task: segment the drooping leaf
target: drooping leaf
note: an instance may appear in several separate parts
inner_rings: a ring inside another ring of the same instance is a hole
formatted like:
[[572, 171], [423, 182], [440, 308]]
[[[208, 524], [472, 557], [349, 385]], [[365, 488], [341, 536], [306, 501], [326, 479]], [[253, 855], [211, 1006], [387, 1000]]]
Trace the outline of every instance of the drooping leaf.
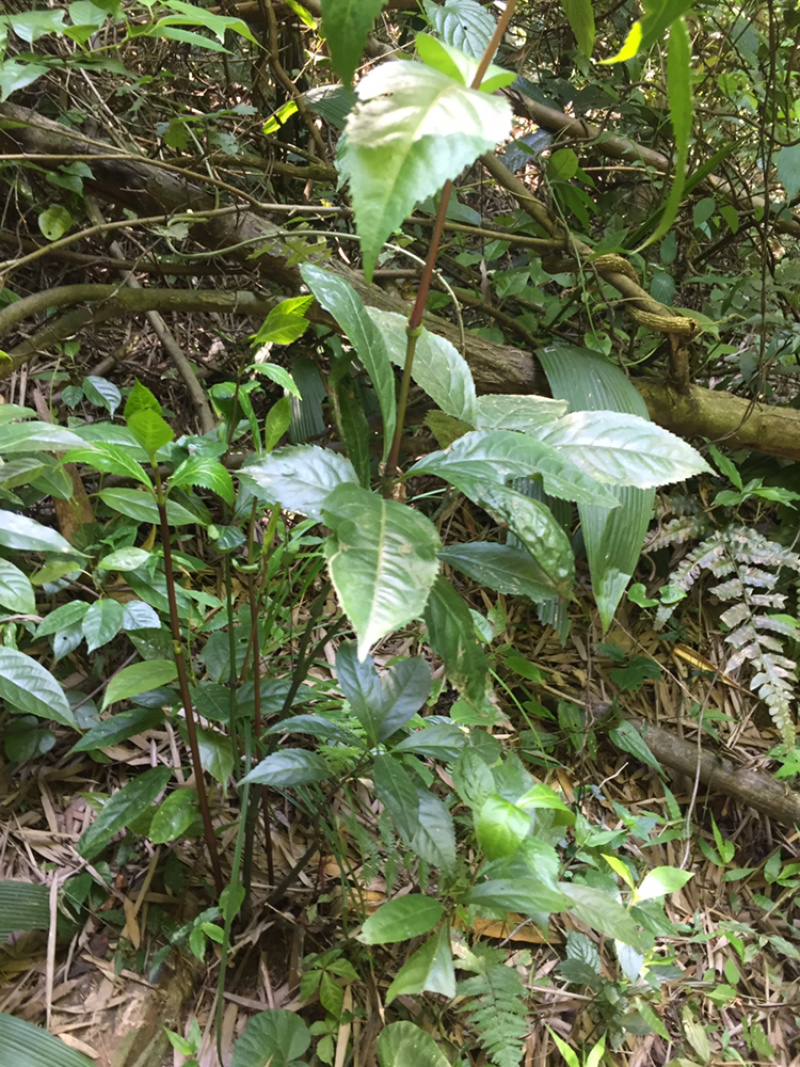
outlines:
[[592, 0], [560, 0], [580, 50], [587, 58], [591, 57], [594, 43], [595, 31], [595, 25]]
[[102, 472], [132, 479], [142, 484], [149, 486], [151, 481], [139, 462], [122, 447], [113, 443], [96, 442], [91, 448], [83, 448], [71, 449], [65, 458], [70, 462], [85, 463]]
[[490, 542], [472, 542], [474, 543], [450, 545], [440, 550], [439, 559], [462, 572], [482, 585], [501, 593], [519, 596], [526, 596], [534, 602], [550, 599], [553, 595], [553, 585], [544, 580], [543, 573], [528, 552], [502, 544]]
[[390, 754], [378, 754], [375, 758], [373, 766], [373, 781], [376, 794], [388, 811], [403, 839], [409, 845], [419, 826], [419, 803], [416, 785], [408, 772], [400, 761]]
[[21, 614], [33, 614], [36, 609], [35, 595], [33, 587], [27, 575], [10, 561], [0, 559], [0, 606], [9, 611]]
[[358, 479], [355, 469], [347, 458], [331, 450], [312, 445], [300, 445], [283, 448], [242, 469], [242, 474], [264, 489], [268, 497], [289, 511], [307, 515], [317, 521], [322, 521], [322, 508], [324, 502], [333, 489], [345, 483], [358, 485]]
[[387, 458], [395, 426], [396, 416], [394, 375], [391, 367], [383, 334], [374, 323], [355, 290], [344, 278], [307, 263], [300, 269], [303, 279], [323, 307], [332, 314], [354, 348], [368, 373], [378, 399], [383, 421], [384, 445], [383, 460]]
[[491, 721], [495, 716], [488, 662], [484, 651], [476, 635], [473, 621], [466, 604], [444, 577], [440, 576], [433, 586], [425, 611], [425, 620], [428, 630], [428, 641], [435, 652], [442, 658], [447, 678], [473, 710], [479, 721]]
[[340, 169], [350, 182], [358, 232], [362, 239], [363, 270], [369, 282], [383, 243], [409, 213], [417, 201], [435, 194], [445, 181], [456, 177], [461, 170], [508, 135], [511, 115], [506, 101], [466, 87], [417, 62], [384, 63], [371, 71], [357, 86], [358, 103], [349, 116], [339, 160]]
[[264, 322], [252, 339], [252, 344], [291, 344], [302, 336], [309, 324], [305, 314], [312, 301], [311, 296], [299, 296], [284, 300], [271, 310]]
[[[156, 525], [160, 524], [160, 513], [155, 499], [151, 492], [136, 489], [118, 488], [102, 489], [98, 495], [105, 504], [113, 510], [136, 521]], [[168, 499], [166, 508], [169, 525], [194, 525], [200, 523], [200, 518], [181, 504]]]
[[101, 711], [118, 701], [125, 700], [174, 681], [177, 676], [177, 668], [174, 660], [160, 659], [153, 659], [133, 664], [120, 670], [109, 682], [106, 688]]
[[195, 455], [184, 460], [170, 477], [170, 488], [202, 486], [216, 493], [228, 504], [233, 504], [234, 496], [233, 481], [230, 474], [220, 461], [209, 456]]
[[509, 801], [497, 795], [489, 795], [475, 814], [475, 828], [479, 844], [490, 861], [513, 853], [530, 831], [531, 825], [530, 817]]
[[443, 905], [436, 899], [418, 894], [409, 894], [386, 902], [365, 920], [359, 939], [366, 944], [386, 944], [409, 940], [431, 930], [440, 920], [444, 913]]
[[403, 995], [414, 995], [424, 992], [438, 993], [452, 1000], [456, 993], [455, 971], [450, 943], [450, 933], [448, 924], [442, 924], [434, 935], [410, 957], [397, 973], [386, 994], [387, 1007], [396, 997]]
[[100, 407], [104, 407], [112, 416], [122, 402], [122, 396], [117, 386], [107, 379], [99, 376], [86, 376], [83, 380], [82, 385], [84, 393], [88, 400]]
[[369, 743], [375, 745], [389, 737], [421, 708], [428, 696], [431, 682], [430, 669], [420, 656], [400, 661], [379, 677], [371, 658], [359, 661], [355, 643], [345, 642], [338, 649], [336, 659], [337, 677], [353, 713], [364, 727]]
[[[467, 362], [449, 341], [423, 328], [417, 341], [412, 372], [413, 379], [442, 411], [471, 425], [475, 425], [477, 404], [474, 381]], [[399, 368], [405, 365], [407, 340], [406, 321], [402, 315], [368, 306], [365, 310], [381, 332], [391, 361]]]
[[116, 744], [137, 734], [162, 726], [164, 721], [164, 712], [159, 708], [150, 708], [138, 707], [112, 716], [97, 723], [73, 746], [70, 752], [89, 751]]
[[27, 713], [44, 719], [57, 721], [72, 728], [76, 727], [75, 719], [62, 687], [55, 677], [43, 666], [31, 657], [12, 648], [0, 646], [0, 697], [12, 710]]
[[334, 69], [344, 85], [350, 85], [356, 69], [359, 65], [369, 32], [380, 12], [383, 5], [383, 0], [322, 0], [321, 8], [323, 28], [328, 44]]
[[84, 441], [72, 431], [52, 423], [27, 421], [23, 423], [11, 422], [0, 426], [0, 453], [4, 455], [42, 451], [64, 451], [71, 448], [83, 447]]
[[0, 546], [26, 551], [39, 552], [54, 552], [76, 556], [80, 555], [60, 533], [24, 515], [0, 509]]
[[185, 788], [173, 791], [158, 807], [151, 821], [148, 836], [154, 844], [166, 843], [182, 837], [199, 816], [199, 805], [196, 790]]
[[110, 598], [104, 597], [94, 602], [88, 609], [82, 619], [83, 634], [87, 642], [87, 651], [91, 652], [112, 640], [121, 629], [124, 615], [124, 608], [122, 604]]
[[435, 794], [418, 787], [419, 815], [419, 824], [410, 844], [414, 852], [429, 864], [441, 868], [444, 873], [451, 877], [456, 871], [456, 851], [455, 832], [452, 817], [444, 803]]
[[116, 834], [148, 810], [165, 787], [173, 773], [171, 768], [160, 766], [143, 772], [108, 799], [94, 821], [82, 835], [76, 849], [84, 859], [90, 860], [100, 853]]
[[333, 536], [326, 545], [330, 575], [344, 610], [352, 622], [358, 637], [358, 657], [363, 660], [374, 642], [422, 614], [439, 567], [437, 551], [440, 546], [439, 535], [432, 523], [423, 515], [397, 502], [385, 499], [356, 485], [341, 485], [324, 500], [323, 517]]
[[692, 0], [643, 0], [643, 17], [634, 23], [619, 53], [611, 59], [602, 63], [615, 63], [624, 61], [634, 57], [640, 52], [647, 50], [660, 41], [675, 21], [683, 16], [691, 6]]

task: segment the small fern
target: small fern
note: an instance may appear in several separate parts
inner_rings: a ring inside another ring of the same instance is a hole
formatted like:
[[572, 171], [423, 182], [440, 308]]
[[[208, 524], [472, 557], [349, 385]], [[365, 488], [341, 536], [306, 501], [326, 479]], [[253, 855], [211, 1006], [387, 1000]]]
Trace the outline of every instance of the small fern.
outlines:
[[467, 1015], [471, 1024], [477, 1032], [481, 1047], [491, 1059], [494, 1067], [519, 1067], [523, 1057], [525, 1039], [528, 1033], [526, 991], [520, 976], [514, 968], [507, 965], [503, 952], [482, 944], [473, 950], [471, 966], [479, 972], [458, 982], [457, 994], [468, 999], [458, 1010]]
[[[786, 655], [781, 638], [795, 639], [800, 635], [792, 619], [775, 614], [783, 609], [787, 597], [776, 589], [782, 571], [785, 567], [800, 575], [800, 556], [747, 527], [735, 525], [713, 532], [687, 554], [669, 576], [669, 584], [688, 592], [705, 571], [718, 581], [710, 590], [723, 602], [733, 602], [719, 618], [728, 631], [724, 639], [734, 650], [723, 671], [729, 673], [746, 664], [751, 671], [750, 688], [767, 704], [772, 718], [787, 745], [794, 745], [794, 729], [791, 706], [797, 680], [797, 663]], [[685, 539], [682, 519], [673, 530], [667, 525], [659, 531], [658, 544], [651, 543], [650, 549]], [[674, 611], [676, 603], [660, 605], [654, 622], [657, 629], [663, 627]]]

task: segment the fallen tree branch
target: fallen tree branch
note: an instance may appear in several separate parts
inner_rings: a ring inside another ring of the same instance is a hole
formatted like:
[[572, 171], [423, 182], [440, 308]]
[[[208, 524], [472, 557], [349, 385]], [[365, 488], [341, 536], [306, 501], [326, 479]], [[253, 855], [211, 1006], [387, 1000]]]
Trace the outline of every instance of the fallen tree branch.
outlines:
[[693, 779], [698, 776], [713, 794], [724, 794], [786, 826], [800, 826], [800, 792], [792, 789], [784, 782], [776, 781], [767, 774], [745, 767], [718, 753], [700, 749], [694, 741], [686, 741], [644, 719], [630, 719], [631, 723], [639, 733], [658, 762]]

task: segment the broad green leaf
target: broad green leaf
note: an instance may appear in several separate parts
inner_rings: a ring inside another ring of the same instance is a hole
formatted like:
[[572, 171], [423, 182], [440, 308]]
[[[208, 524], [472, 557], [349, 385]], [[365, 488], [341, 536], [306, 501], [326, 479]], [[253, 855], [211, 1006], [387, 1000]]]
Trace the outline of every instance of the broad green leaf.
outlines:
[[409, 844], [413, 838], [419, 826], [419, 800], [416, 786], [409, 773], [400, 761], [390, 754], [378, 754], [374, 759], [372, 776], [375, 792], [391, 816], [402, 838]]
[[70, 752], [90, 751], [119, 743], [145, 731], [163, 726], [165, 713], [159, 708], [148, 708], [138, 707], [112, 716], [97, 723], [73, 746]]
[[417, 62], [387, 62], [373, 69], [357, 86], [358, 103], [348, 117], [339, 163], [342, 173], [350, 182], [358, 232], [362, 240], [363, 270], [369, 283], [382, 244], [410, 212], [416, 202], [436, 193], [448, 179], [453, 179], [470, 163], [508, 136], [510, 128], [510, 107], [505, 100], [471, 89]]
[[0, 697], [12, 710], [34, 715], [47, 720], [52, 720], [71, 727], [76, 728], [74, 716], [61, 685], [49, 671], [34, 659], [12, 648], [0, 646]]
[[491, 769], [485, 761], [473, 747], [466, 747], [459, 755], [455, 765], [450, 769], [456, 790], [459, 796], [470, 808], [475, 809], [479, 808], [487, 796], [497, 791]]
[[[472, 374], [466, 361], [449, 341], [423, 328], [417, 342], [411, 376], [442, 411], [475, 426], [477, 407], [481, 401], [477, 400]], [[379, 329], [384, 340], [390, 360], [401, 369], [405, 365], [407, 337], [406, 330], [407, 323], [403, 316], [393, 312], [383, 311], [370, 306], [365, 310]]]
[[491, 721], [495, 717], [488, 661], [476, 634], [473, 621], [466, 604], [444, 577], [440, 576], [433, 585], [424, 615], [428, 631], [428, 641], [435, 652], [442, 658], [447, 678], [476, 713], [479, 721]]
[[650, 869], [635, 892], [634, 903], [639, 903], [646, 900], [658, 898], [679, 890], [693, 877], [693, 873], [668, 866], [661, 866]]
[[468, 891], [462, 899], [462, 903], [477, 907], [480, 910], [490, 909], [494, 911], [513, 911], [536, 917], [563, 909], [566, 903], [564, 896], [553, 890], [526, 871], [523, 877], [499, 878], [492, 878], [479, 882]]
[[528, 552], [505, 545], [489, 542], [475, 542], [467, 544], [458, 544], [445, 547], [439, 553], [440, 560], [462, 572], [482, 585], [501, 593], [526, 597], [535, 602], [551, 599], [553, 595], [553, 585], [545, 580], [543, 573]]
[[153, 816], [148, 833], [149, 839], [155, 844], [162, 844], [182, 837], [199, 816], [200, 812], [197, 794], [194, 789], [182, 788], [173, 792], [159, 805]]
[[252, 480], [266, 492], [267, 497], [289, 511], [306, 515], [318, 522], [322, 521], [323, 503], [332, 490], [345, 483], [358, 484], [357, 474], [350, 461], [343, 456], [331, 450], [312, 445], [300, 445], [283, 448], [242, 469], [241, 474]]
[[794, 144], [779, 149], [773, 156], [776, 167], [777, 178], [783, 185], [787, 201], [792, 202], [800, 191], [800, 144]]
[[[354, 747], [363, 746], [363, 741], [354, 733], [320, 715], [308, 714], [299, 714], [275, 723], [265, 731], [265, 735], [300, 734], [309, 735], [323, 741], [328, 741]], [[225, 689], [226, 695], [229, 690]]]
[[370, 378], [377, 396], [383, 421], [384, 448], [383, 459], [387, 458], [395, 428], [396, 416], [395, 381], [383, 335], [371, 318], [358, 295], [351, 285], [339, 276], [307, 263], [300, 268], [303, 280], [308, 285], [323, 308], [331, 313], [355, 349]]
[[448, 762], [454, 761], [464, 749], [468, 736], [466, 728], [450, 721], [434, 723], [412, 732], [391, 748], [393, 753], [409, 752]]
[[596, 888], [571, 882], [560, 882], [559, 887], [569, 901], [569, 909], [583, 922], [606, 935], [636, 948], [640, 948], [642, 939], [639, 929], [630, 913], [608, 893]]
[[[4, 426], [15, 420], [36, 419], [36, 413], [33, 409], [20, 405], [7, 403], [0, 406], [0, 426]], [[3, 291], [8, 294], [9, 290]]]
[[592, 56], [595, 34], [595, 25], [592, 0], [560, 0], [580, 50], [588, 59]]
[[[627, 584], [638, 563], [641, 549], [652, 514], [655, 491], [623, 486], [610, 488], [621, 504], [615, 510], [578, 506], [592, 581], [592, 587], [604, 630], [608, 628]], [[553, 395], [565, 398], [573, 410], [590, 409], [606, 409], [648, 417], [646, 405], [629, 380], [620, 369], [595, 353], [575, 346], [553, 345], [539, 352]]]
[[429, 695], [431, 682], [430, 669], [422, 657], [413, 657], [399, 662], [379, 676], [370, 657], [360, 662], [354, 642], [344, 642], [338, 649], [336, 657], [337, 678], [352, 711], [364, 728], [370, 745], [375, 745], [389, 737], [419, 710]]
[[441, 6], [431, 0], [423, 0], [424, 13], [432, 26], [443, 41], [475, 59], [480, 59], [488, 47], [495, 29], [495, 21], [490, 11], [473, 0], [449, 0]]
[[77, 623], [82, 623], [83, 617], [89, 609], [89, 604], [83, 601], [72, 600], [49, 612], [36, 629], [36, 639], [56, 633], [60, 630], [65, 629]]
[[144, 411], [150, 411], [161, 415], [162, 407], [154, 393], [145, 386], [137, 379], [127, 398], [124, 413], [126, 422], [135, 414]]
[[45, 455], [21, 455], [16, 458], [0, 464], [0, 489], [10, 491], [18, 487], [34, 483], [36, 479], [48, 469], [47, 461], [49, 457]]
[[177, 668], [174, 660], [162, 660], [155, 659], [135, 663], [122, 669], [108, 682], [102, 703], [101, 712], [117, 701], [125, 700], [174, 681], [177, 676]]
[[102, 472], [132, 479], [142, 484], [149, 486], [151, 481], [139, 462], [122, 447], [112, 443], [97, 442], [91, 448], [81, 447], [70, 451], [65, 458], [69, 462], [85, 463]]
[[25, 62], [23, 63], [16, 60], [7, 58], [0, 65], [0, 102], [4, 102], [15, 92], [31, 84], [41, 76], [48, 73], [51, 68], [45, 65]]
[[150, 557], [151, 553], [144, 549], [133, 547], [129, 547], [112, 552], [102, 558], [97, 565], [98, 570], [110, 570], [123, 571], [134, 570], [145, 564]]
[[254, 370], [258, 374], [268, 378], [277, 384], [292, 396], [301, 399], [300, 391], [291, 374], [284, 368], [277, 364], [262, 361], [258, 361], [250, 365], [250, 369]]
[[[420, 473], [433, 474], [461, 488], [460, 479], [476, 482], [482, 479], [489, 483], [540, 474], [545, 489], [550, 495], [598, 506], [613, 507], [617, 505], [616, 499], [590, 475], [585, 474], [576, 463], [556, 449], [528, 436], [514, 431], [499, 429], [472, 431], [463, 435], [445, 450], [430, 453], [412, 466], [407, 473], [408, 478]], [[564, 416], [555, 426], [561, 425], [568, 416]]]
[[227, 503], [232, 505], [234, 500], [234, 492], [233, 481], [229, 472], [218, 459], [201, 455], [194, 455], [183, 461], [170, 477], [170, 488], [199, 486], [212, 490]]
[[296, 1012], [285, 1009], [274, 1008], [255, 1014], [249, 1018], [241, 1035], [236, 1041], [230, 1067], [264, 1067], [268, 1064], [272, 1067], [291, 1067], [303, 1058], [311, 1043], [311, 1034], [306, 1024]]
[[456, 869], [456, 847], [454, 825], [450, 813], [442, 801], [434, 794], [418, 787], [419, 817], [419, 824], [410, 844], [414, 852], [429, 864], [441, 868], [446, 875], [452, 876]]
[[140, 410], [128, 415], [126, 413], [126, 423], [137, 441], [149, 457], [153, 458], [160, 449], [173, 440], [174, 434], [172, 429], [162, 416], [153, 410]]
[[88, 609], [83, 617], [82, 623], [83, 633], [87, 642], [87, 651], [91, 652], [112, 640], [122, 627], [124, 612], [124, 606], [115, 600], [108, 598], [103, 598], [94, 602]]
[[322, 0], [321, 8], [323, 29], [330, 52], [332, 64], [336, 73], [345, 85], [351, 85], [356, 68], [360, 64], [367, 37], [383, 5], [383, 0]]
[[291, 423], [291, 401], [288, 396], [284, 396], [274, 403], [268, 412], [264, 424], [264, 439], [263, 446], [265, 452], [271, 452], [288, 430]]
[[[100, 491], [99, 497], [109, 508], [138, 522], [160, 525], [160, 513], [155, 499], [152, 493], [133, 489], [113, 488]], [[200, 519], [186, 508], [176, 502], [168, 500], [166, 508], [168, 521], [171, 526], [200, 524]]]
[[45, 885], [29, 883], [17, 880], [2, 880], [0, 884], [0, 942], [5, 942], [9, 936], [16, 931], [47, 930], [50, 926], [49, 888]]
[[[479, 66], [478, 59], [470, 56], [454, 46], [425, 34], [419, 34], [416, 39], [417, 52], [423, 63], [465, 86], [473, 85]], [[516, 74], [491, 63], [485, 72], [479, 87], [481, 91], [490, 93], [510, 85], [516, 78]]]
[[76, 433], [54, 424], [42, 422], [31, 422], [19, 423], [13, 422], [0, 426], [0, 454], [11, 455], [18, 453], [30, 453], [40, 451], [64, 451], [71, 448], [84, 447], [84, 441]]
[[450, 942], [450, 933], [448, 924], [442, 924], [437, 932], [407, 960], [397, 973], [386, 994], [387, 1007], [396, 997], [403, 995], [414, 995], [424, 992], [438, 993], [450, 999], [455, 998], [456, 990], [455, 972]]
[[269, 785], [276, 788], [286, 788], [323, 780], [332, 776], [332, 772], [322, 756], [302, 748], [282, 748], [265, 758], [240, 781], [240, 785], [256, 783]]
[[62, 205], [54, 204], [40, 213], [37, 220], [40, 231], [47, 240], [55, 241], [61, 238], [72, 226], [72, 216], [68, 209]]
[[450, 1062], [440, 1050], [430, 1034], [412, 1022], [398, 1021], [384, 1027], [379, 1036], [377, 1042], [378, 1060], [381, 1067], [450, 1067]]
[[397, 502], [385, 499], [356, 485], [341, 485], [324, 500], [323, 519], [333, 533], [326, 545], [330, 575], [344, 610], [355, 628], [358, 638], [358, 657], [363, 660], [374, 642], [405, 625], [422, 614], [439, 567], [437, 551], [440, 546], [438, 531], [425, 516]]
[[252, 338], [253, 345], [274, 344], [291, 344], [302, 336], [309, 324], [305, 314], [312, 301], [311, 296], [300, 296], [284, 300], [271, 310], [260, 328]]
[[0, 1062], [17, 1067], [76, 1067], [94, 1067], [92, 1061], [43, 1029], [23, 1020], [4, 1013], [0, 1013]]
[[365, 944], [386, 944], [409, 940], [428, 932], [439, 922], [444, 914], [444, 907], [438, 900], [418, 894], [409, 894], [386, 902], [365, 920], [359, 938]]
[[490, 861], [512, 854], [531, 829], [531, 817], [509, 801], [497, 795], [489, 795], [475, 814], [475, 827], [479, 845]]
[[174, 773], [170, 767], [159, 766], [143, 772], [107, 800], [94, 821], [82, 835], [77, 846], [78, 853], [86, 860], [91, 860], [100, 853], [118, 832], [125, 828], [138, 817], [149, 810]]
[[106, 408], [112, 416], [122, 402], [122, 396], [119, 389], [113, 382], [98, 376], [88, 376], [83, 379], [82, 386], [87, 399], [98, 406]]
[[0, 606], [11, 612], [19, 614], [34, 614], [36, 609], [35, 593], [32, 585], [27, 575], [10, 561], [0, 559]]
[[[224, 41], [226, 32], [235, 33], [245, 38], [253, 44], [259, 47], [259, 43], [246, 23], [240, 19], [224, 15], [220, 15], [183, 0], [163, 0], [163, 6], [179, 14], [169, 16], [161, 21], [169, 25], [196, 25], [207, 29], [213, 33], [220, 42]], [[208, 45], [209, 41], [202, 39], [204, 44]]]
[[197, 738], [201, 765], [205, 771], [225, 788], [233, 774], [234, 768], [234, 757], [231, 739], [216, 729], [197, 727]]
[[537, 783], [516, 800], [516, 806], [525, 811], [540, 809], [547, 809], [556, 811], [560, 813], [558, 821], [559, 825], [567, 824], [572, 826], [575, 822], [575, 814], [558, 796], [552, 788], [543, 783]]
[[19, 38], [30, 46], [40, 38], [50, 33], [61, 34], [64, 29], [64, 12], [60, 10], [54, 10], [38, 9], [13, 14], [0, 16], [0, 31], [6, 26], [10, 27]]
[[685, 441], [642, 417], [618, 411], [574, 411], [541, 431], [541, 440], [560, 450], [577, 465], [599, 480], [607, 483], [647, 488], [681, 480], [711, 469], [698, 452]]
[[487, 394], [477, 398], [476, 413], [474, 421], [475, 428], [484, 430], [499, 429], [516, 430], [535, 436], [541, 427], [554, 421], [568, 411], [566, 401], [536, 396], [520, 395], [497, 395]]

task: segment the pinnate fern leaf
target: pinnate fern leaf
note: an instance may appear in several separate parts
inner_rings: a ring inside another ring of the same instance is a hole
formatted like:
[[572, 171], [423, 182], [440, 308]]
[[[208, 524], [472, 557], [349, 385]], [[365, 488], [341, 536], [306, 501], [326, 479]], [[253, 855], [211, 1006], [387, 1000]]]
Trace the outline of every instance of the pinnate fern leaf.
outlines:
[[458, 994], [470, 999], [459, 1009], [469, 1016], [470, 1021], [479, 1034], [480, 1044], [496, 1067], [519, 1067], [523, 1056], [523, 1046], [527, 1033], [525, 988], [517, 971], [503, 963], [498, 962], [487, 967], [484, 971], [458, 983]]

